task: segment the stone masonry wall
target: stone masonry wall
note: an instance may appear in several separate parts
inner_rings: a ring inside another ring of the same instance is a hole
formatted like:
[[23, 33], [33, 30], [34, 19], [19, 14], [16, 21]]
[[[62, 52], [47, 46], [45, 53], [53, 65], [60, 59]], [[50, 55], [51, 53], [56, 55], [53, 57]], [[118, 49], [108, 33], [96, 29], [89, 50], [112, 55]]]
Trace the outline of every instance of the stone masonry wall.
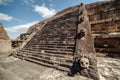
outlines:
[[107, 1], [101, 2], [90, 4], [89, 4], [86, 6], [88, 10], [89, 19], [91, 24], [92, 35], [95, 37], [95, 47], [97, 52], [103, 52], [108, 53], [108, 55], [110, 54], [112, 56], [120, 56], [120, 29], [120, 2], [119, 0], [114, 0], [110, 1]]

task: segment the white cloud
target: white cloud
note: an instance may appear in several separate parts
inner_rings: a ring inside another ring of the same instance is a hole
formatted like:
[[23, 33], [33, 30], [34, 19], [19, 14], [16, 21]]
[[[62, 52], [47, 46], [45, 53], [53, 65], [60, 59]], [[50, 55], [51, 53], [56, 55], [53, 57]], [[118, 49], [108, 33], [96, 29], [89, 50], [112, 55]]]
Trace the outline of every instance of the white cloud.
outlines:
[[36, 0], [24, 0], [24, 3], [28, 5], [36, 2], [34, 1]]
[[56, 14], [56, 10], [51, 8], [51, 9], [48, 8], [44, 5], [40, 6], [36, 5], [34, 8], [34, 11], [39, 13], [43, 18], [48, 18]]
[[13, 17], [11, 16], [6, 15], [8, 14], [0, 13], [0, 20], [9, 21], [13, 19]]
[[11, 2], [15, 0], [0, 0], [0, 5], [6, 5]]
[[20, 34], [25, 33], [26, 33], [29, 27], [37, 23], [39, 21], [34, 21], [32, 22], [20, 25], [7, 28], [5, 28], [7, 32], [11, 39], [14, 39], [20, 35]]

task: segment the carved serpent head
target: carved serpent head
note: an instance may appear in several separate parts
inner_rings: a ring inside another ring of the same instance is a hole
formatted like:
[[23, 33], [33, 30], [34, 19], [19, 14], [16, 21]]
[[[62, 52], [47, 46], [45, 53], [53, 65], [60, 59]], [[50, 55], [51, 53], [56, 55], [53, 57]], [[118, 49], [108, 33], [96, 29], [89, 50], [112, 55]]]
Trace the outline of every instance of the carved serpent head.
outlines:
[[85, 57], [81, 57], [79, 62], [82, 69], [88, 69], [90, 64], [89, 63], [89, 59]]

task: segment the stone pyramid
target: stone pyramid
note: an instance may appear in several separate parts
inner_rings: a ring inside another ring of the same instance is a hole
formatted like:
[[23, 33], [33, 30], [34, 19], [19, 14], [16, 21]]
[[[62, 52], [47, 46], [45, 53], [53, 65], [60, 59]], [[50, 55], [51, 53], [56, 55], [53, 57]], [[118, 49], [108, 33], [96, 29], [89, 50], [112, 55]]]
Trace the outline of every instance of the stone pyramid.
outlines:
[[0, 24], [0, 54], [2, 52], [6, 53], [4, 52], [10, 52], [11, 50], [11, 41], [7, 33], [1, 23]]
[[[82, 57], [88, 60], [87, 62], [90, 62], [90, 66], [92, 66], [93, 74], [94, 73], [96, 78], [97, 70], [96, 58], [94, 56], [90, 56], [91, 55], [95, 55], [95, 53], [93, 41], [90, 30], [90, 26], [87, 14], [87, 11], [84, 4], [82, 4], [77, 6], [76, 6], [73, 8], [64, 9], [67, 11], [64, 11], [64, 10], [60, 13], [58, 13], [50, 19], [49, 20], [42, 28], [42, 29], [37, 31], [35, 35], [32, 37], [22, 49], [18, 50], [14, 56], [19, 58], [25, 60], [39, 64], [45, 66], [54, 68], [63, 71], [70, 72], [73, 74], [75, 73], [79, 71], [81, 74], [81, 75], [85, 76], [82, 68], [80, 72], [80, 68], [76, 70], [73, 71], [77, 71], [76, 72], [72, 72], [74, 67], [77, 68], [73, 65], [78, 64], [78, 59]], [[92, 75], [88, 73], [87, 75], [90, 76]], [[94, 75], [91, 76], [92, 79]], [[41, 27], [40, 25], [39, 27]], [[88, 59], [89, 56], [89, 60]], [[96, 80], [98, 80], [97, 78]], [[92, 65], [91, 64], [92, 62]]]
[[2, 24], [0, 22], [0, 39], [7, 40], [11, 39], [9, 37]]

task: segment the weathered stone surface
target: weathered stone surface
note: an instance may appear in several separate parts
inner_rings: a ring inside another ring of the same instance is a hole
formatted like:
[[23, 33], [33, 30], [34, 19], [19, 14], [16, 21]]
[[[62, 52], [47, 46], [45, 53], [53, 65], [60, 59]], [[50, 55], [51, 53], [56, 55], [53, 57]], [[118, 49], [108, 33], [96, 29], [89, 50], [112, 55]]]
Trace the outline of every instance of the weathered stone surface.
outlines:
[[[66, 73], [52, 68], [48, 68], [43, 66], [28, 62], [28, 61], [19, 60], [18, 58], [10, 57], [6, 57], [2, 55], [6, 55], [4, 53], [2, 54], [0, 54], [0, 75], [1, 73], [0, 78], [2, 80], [92, 80], [92, 79], [84, 77], [79, 75], [75, 75], [74, 77], [69, 77]], [[101, 57], [97, 57], [98, 65], [98, 71], [100, 76], [100, 80], [120, 80], [120, 59], [110, 58]]]
[[120, 80], [120, 59], [114, 58], [103, 57], [99, 57], [97, 58], [98, 62], [98, 71], [100, 75], [100, 80]]
[[11, 43], [10, 38], [9, 38], [7, 33], [1, 23], [0, 25], [0, 52], [7, 52], [11, 51]]
[[[112, 56], [116, 56], [120, 57], [120, 47], [119, 49], [120, 45], [120, 33], [119, 35], [120, 29], [120, 4], [119, 6], [120, 2], [119, 0], [110, 0], [112, 1], [107, 1], [95, 3], [90, 4], [86, 5], [88, 13], [91, 26], [92, 34], [95, 38], [95, 47], [97, 52], [102, 52], [107, 53], [107, 54]], [[117, 43], [116, 45], [114, 44]]]
[[[93, 80], [89, 78], [83, 76], [77, 75], [74, 77], [69, 77], [66, 72], [64, 72], [51, 68], [46, 67], [32, 63], [28, 62], [29, 61], [24, 61], [17, 58], [12, 57], [8, 57], [6, 58], [1, 55], [0, 55], [0, 75], [1, 73], [0, 78], [2, 80]], [[2, 56], [3, 59], [1, 59], [1, 56]]]
[[11, 41], [9, 40], [0, 40], [0, 52], [10, 52], [11, 50]]
[[9, 40], [10, 38], [9, 37], [2, 24], [0, 22], [0, 39], [5, 40]]

